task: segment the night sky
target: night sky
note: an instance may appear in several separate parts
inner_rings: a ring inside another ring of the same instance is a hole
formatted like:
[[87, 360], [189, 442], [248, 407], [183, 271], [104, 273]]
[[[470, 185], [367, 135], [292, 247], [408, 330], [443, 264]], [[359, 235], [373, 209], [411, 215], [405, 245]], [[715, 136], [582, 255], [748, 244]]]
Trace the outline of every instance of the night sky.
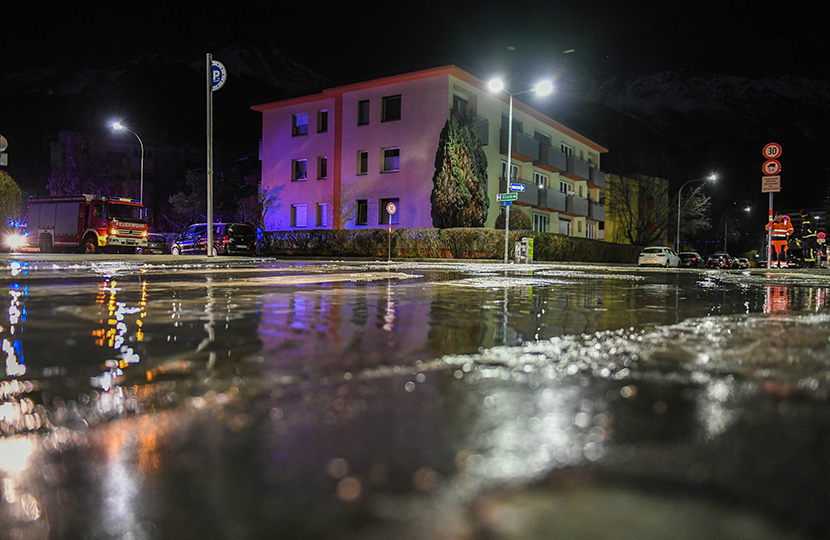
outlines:
[[796, 2], [650, 2], [586, 1], [572, 2], [487, 0], [478, 2], [331, 2], [268, 3], [249, 7], [236, 3], [112, 2], [105, 6], [72, 1], [51, 12], [39, 2], [20, 2], [2, 7], [2, 72], [54, 66], [103, 67], [150, 52], [195, 53], [214, 43], [252, 45], [273, 41], [286, 54], [334, 80], [360, 79], [375, 73], [452, 62], [482, 75], [507, 68], [528, 78], [569, 69], [588, 75], [608, 73], [649, 74], [666, 69], [689, 74], [722, 74], [752, 76], [771, 74], [828, 76], [826, 17], [815, 12], [815, 4]]

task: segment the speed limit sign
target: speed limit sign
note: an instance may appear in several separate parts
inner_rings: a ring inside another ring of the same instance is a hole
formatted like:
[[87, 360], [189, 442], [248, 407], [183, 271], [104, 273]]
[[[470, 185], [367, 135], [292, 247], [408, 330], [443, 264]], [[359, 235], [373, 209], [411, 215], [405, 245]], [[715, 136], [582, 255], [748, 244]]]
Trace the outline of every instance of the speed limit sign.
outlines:
[[775, 160], [781, 157], [782, 149], [780, 145], [776, 143], [769, 143], [763, 147], [763, 153], [764, 157], [768, 160]]

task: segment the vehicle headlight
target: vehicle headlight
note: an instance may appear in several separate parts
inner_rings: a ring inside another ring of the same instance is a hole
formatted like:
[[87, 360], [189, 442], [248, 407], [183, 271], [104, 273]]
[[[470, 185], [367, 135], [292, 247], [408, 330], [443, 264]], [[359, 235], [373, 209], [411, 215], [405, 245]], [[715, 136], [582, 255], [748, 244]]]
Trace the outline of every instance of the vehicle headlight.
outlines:
[[11, 234], [6, 237], [5, 241], [8, 246], [13, 249], [15, 248], [19, 248], [25, 244], [26, 240], [25, 236], [17, 234]]

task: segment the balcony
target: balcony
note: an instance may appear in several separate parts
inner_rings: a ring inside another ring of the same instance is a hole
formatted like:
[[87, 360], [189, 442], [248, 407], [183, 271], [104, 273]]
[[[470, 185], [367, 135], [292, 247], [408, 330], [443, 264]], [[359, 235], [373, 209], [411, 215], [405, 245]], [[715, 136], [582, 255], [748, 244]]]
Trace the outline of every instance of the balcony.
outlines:
[[[538, 161], [540, 153], [539, 146], [539, 142], [534, 138], [521, 132], [513, 131], [513, 141], [511, 150], [512, 154], [512, 158], [523, 162]], [[508, 132], [503, 129], [500, 133], [500, 153], [507, 155], [508, 147]]]
[[599, 221], [605, 221], [605, 210], [604, 206], [598, 204], [591, 201], [589, 205], [587, 217], [594, 220]]
[[[525, 192], [516, 192], [518, 196], [514, 203], [530, 206], [536, 206], [538, 203], [538, 189], [536, 185], [530, 181], [513, 177], [510, 183], [519, 183], [525, 186]], [[507, 193], [507, 183], [504, 178], [500, 179], [499, 187], [500, 193]]]
[[604, 172], [594, 167], [590, 167], [588, 182], [589, 186], [593, 187], [606, 188], [606, 176]]
[[567, 156], [567, 166], [565, 172], [561, 175], [573, 180], [588, 180], [590, 167], [589, 163], [581, 160], [573, 156]]
[[561, 172], [566, 171], [567, 165], [567, 156], [559, 150], [548, 145], [542, 145], [540, 148], [540, 155], [539, 160], [535, 161], [534, 165], [540, 168], [553, 172]]
[[547, 189], [538, 189], [538, 208], [559, 212], [565, 212], [567, 207], [567, 195], [559, 190]]
[[573, 195], [567, 195], [567, 204], [565, 213], [577, 216], [588, 216], [589, 206], [589, 200], [584, 198]]

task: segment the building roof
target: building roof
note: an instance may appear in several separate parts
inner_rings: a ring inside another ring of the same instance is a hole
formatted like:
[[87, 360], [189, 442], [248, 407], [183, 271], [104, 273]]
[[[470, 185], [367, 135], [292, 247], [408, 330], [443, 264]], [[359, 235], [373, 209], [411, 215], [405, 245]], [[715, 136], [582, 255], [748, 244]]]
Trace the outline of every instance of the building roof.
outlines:
[[[250, 109], [260, 112], [333, 98], [351, 92], [393, 84], [438, 76], [452, 76], [469, 84], [485, 92], [489, 92], [485, 82], [471, 74], [453, 65], [448, 65], [439, 67], [416, 71], [324, 89], [320, 92], [254, 105]], [[541, 122], [601, 153], [607, 153], [607, 149], [574, 130], [565, 126], [526, 104], [520, 101], [514, 100], [514, 108], [537, 119]], [[509, 99], [505, 93], [501, 93], [495, 96], [505, 102]]]

